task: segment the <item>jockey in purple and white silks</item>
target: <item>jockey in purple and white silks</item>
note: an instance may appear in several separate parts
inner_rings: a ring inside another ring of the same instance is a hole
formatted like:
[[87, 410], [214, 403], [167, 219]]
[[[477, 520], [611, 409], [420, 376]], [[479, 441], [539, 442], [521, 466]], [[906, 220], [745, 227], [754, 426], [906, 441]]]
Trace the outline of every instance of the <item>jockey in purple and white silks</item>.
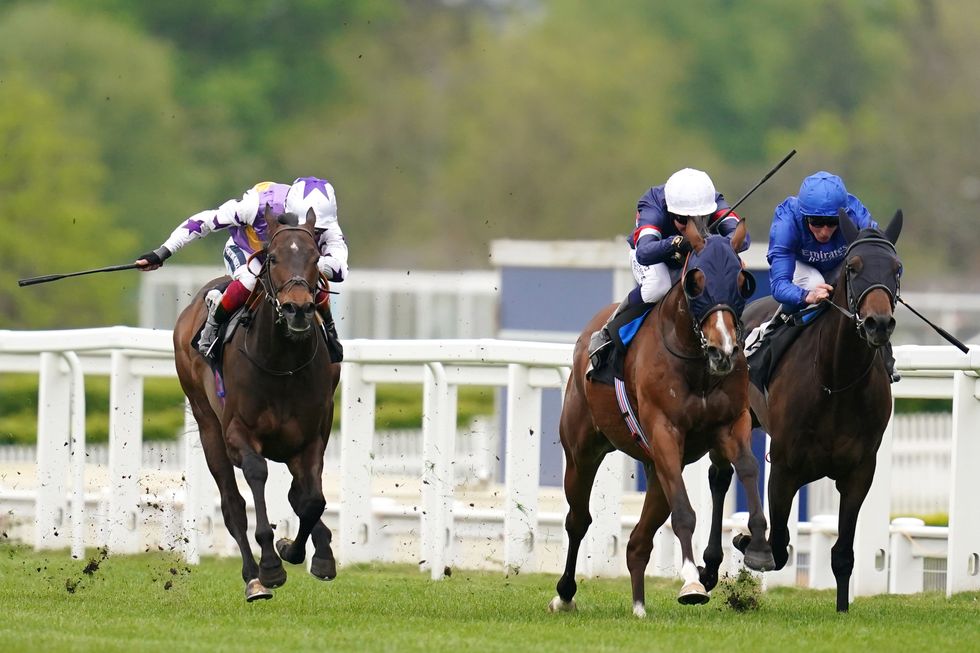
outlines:
[[[209, 315], [199, 340], [199, 350], [206, 355], [210, 352], [220, 324], [228, 320], [233, 313], [244, 304], [256, 284], [263, 260], [262, 256], [249, 257], [262, 249], [266, 228], [264, 217], [266, 206], [275, 214], [294, 213], [302, 223], [311, 207], [316, 217], [315, 232], [321, 255], [317, 266], [328, 280], [339, 283], [346, 278], [348, 270], [348, 248], [338, 221], [336, 196], [332, 185], [325, 180], [313, 177], [297, 178], [291, 185], [272, 182], [261, 182], [245, 192], [240, 199], [227, 201], [217, 208], [200, 212], [184, 220], [157, 249], [140, 256], [136, 262], [143, 271], [155, 270], [175, 252], [189, 243], [218, 230], [228, 229], [230, 236], [224, 248], [224, 262], [232, 281], [222, 294], [212, 290], [207, 299]], [[316, 298], [317, 309], [325, 319], [329, 334], [327, 339], [336, 339], [336, 332], [329, 314], [328, 293], [321, 291]]]
[[[649, 188], [637, 202], [634, 232], [626, 239], [630, 247], [628, 255], [636, 285], [610, 317], [606, 324], [594, 333], [590, 341], [589, 351], [594, 368], [598, 368], [608, 357], [598, 354], [612, 342], [609, 330], [609, 324], [629, 307], [660, 301], [678, 279], [687, 254], [692, 247], [683, 234], [689, 217], [701, 216], [710, 230], [730, 238], [741, 218], [732, 211], [722, 219], [729, 207], [722, 194], [716, 192], [713, 182], [705, 172], [689, 168], [676, 171], [664, 184]], [[748, 248], [750, 240], [747, 234], [742, 251]]]

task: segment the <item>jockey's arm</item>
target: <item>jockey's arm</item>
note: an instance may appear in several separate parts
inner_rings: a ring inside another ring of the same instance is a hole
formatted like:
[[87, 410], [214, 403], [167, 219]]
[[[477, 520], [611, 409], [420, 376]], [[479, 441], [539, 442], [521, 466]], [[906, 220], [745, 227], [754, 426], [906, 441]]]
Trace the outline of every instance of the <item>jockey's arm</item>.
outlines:
[[318, 267], [329, 281], [340, 282], [347, 278], [348, 268], [348, 247], [339, 224], [335, 221], [330, 223], [322, 230], [318, 230], [318, 239], [321, 255], [318, 261]]
[[795, 285], [792, 281], [796, 266], [796, 258], [793, 252], [784, 247], [771, 245], [768, 256], [770, 267], [770, 285], [773, 298], [783, 304], [793, 312], [802, 308], [806, 305], [807, 290]]

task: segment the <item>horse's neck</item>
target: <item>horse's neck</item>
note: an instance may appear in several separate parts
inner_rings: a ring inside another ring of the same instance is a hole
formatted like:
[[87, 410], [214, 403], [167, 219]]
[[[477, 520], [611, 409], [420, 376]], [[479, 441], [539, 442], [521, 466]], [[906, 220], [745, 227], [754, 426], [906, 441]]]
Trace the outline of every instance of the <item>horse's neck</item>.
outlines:
[[[819, 349], [817, 353], [817, 366], [827, 374], [827, 381], [839, 374], [853, 377], [855, 366], [865, 366], [876, 353], [859, 335], [854, 320], [845, 316], [838, 310], [828, 307], [829, 315], [818, 324], [817, 341]], [[842, 275], [836, 286], [835, 291], [831, 299], [837, 306], [849, 311], [846, 290], [846, 282]], [[828, 341], [834, 344], [828, 346]]]

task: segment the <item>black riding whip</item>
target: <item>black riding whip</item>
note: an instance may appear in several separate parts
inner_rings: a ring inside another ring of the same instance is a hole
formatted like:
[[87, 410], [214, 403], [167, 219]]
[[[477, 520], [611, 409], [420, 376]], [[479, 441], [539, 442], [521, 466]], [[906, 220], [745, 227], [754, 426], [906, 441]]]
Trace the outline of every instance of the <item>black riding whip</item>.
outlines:
[[756, 184], [737, 201], [726, 210], [712, 225], [718, 225], [746, 199], [781, 168], [786, 162], [796, 154], [797, 150], [793, 149], [778, 163]]
[[959, 349], [964, 353], [969, 354], [970, 350], [966, 345], [942, 328], [932, 322], [909, 305], [899, 296], [896, 299], [909, 309], [914, 314], [925, 322], [937, 332], [941, 336]]
[[18, 280], [18, 285], [21, 287], [54, 281], [66, 278], [96, 273], [117, 271], [135, 269], [141, 267], [135, 263], [111, 266], [63, 274], [57, 274], [47, 275]]

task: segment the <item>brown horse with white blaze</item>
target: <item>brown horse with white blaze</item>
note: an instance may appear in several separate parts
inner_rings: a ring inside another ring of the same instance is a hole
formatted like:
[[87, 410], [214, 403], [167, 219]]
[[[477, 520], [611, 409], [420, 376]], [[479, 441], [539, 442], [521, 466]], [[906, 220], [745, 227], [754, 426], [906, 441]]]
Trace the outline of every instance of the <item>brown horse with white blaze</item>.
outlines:
[[761, 570], [773, 568], [772, 554], [765, 540], [766, 523], [758, 490], [758, 465], [750, 448], [751, 426], [747, 390], [747, 367], [741, 347], [741, 311], [755, 281], [743, 268], [736, 253], [745, 238], [745, 223], [739, 225], [730, 240], [721, 236], [703, 237], [700, 222], [690, 219], [685, 234], [692, 246], [682, 278], [646, 316], [627, 352], [624, 365], [624, 388], [639, 427], [636, 433], [624, 422], [613, 387], [587, 380], [589, 335], [603, 324], [614, 307], [605, 308], [591, 320], [577, 340], [560, 420], [560, 435], [566, 459], [564, 486], [569, 509], [565, 524], [569, 540], [565, 569], [549, 608], [553, 611], [574, 610], [575, 570], [579, 547], [591, 522], [589, 499], [596, 473], [605, 455], [617, 448], [643, 463], [648, 480], [642, 513], [627, 546], [627, 562], [632, 582], [633, 614], [646, 616], [644, 574], [651, 555], [655, 531], [672, 515], [672, 527], [681, 544], [683, 585], [677, 599], [684, 604], [705, 603], [716, 580], [720, 556], [721, 510], [713, 514], [711, 539], [704, 556], [707, 564], [703, 572], [695, 565], [692, 542], [696, 518], [682, 478], [683, 466], [709, 453], [712, 462], [711, 485], [727, 488], [734, 464], [748, 496], [752, 537], [745, 563]]
[[[216, 279], [204, 287], [179, 317], [173, 333], [178, 377], [195, 416], [208, 465], [220, 492], [224, 522], [240, 549], [246, 600], [272, 598], [270, 589], [286, 583], [282, 560], [295, 564], [303, 562], [307, 540], [312, 537], [315, 549], [310, 570], [315, 577], [330, 580], [336, 575], [336, 565], [330, 545], [332, 535], [321, 519], [325, 506], [321, 479], [324, 453], [333, 420], [333, 399], [340, 375], [340, 363], [332, 363], [316, 320], [314, 297], [324, 281], [317, 268], [318, 251], [314, 234], [315, 215], [310, 211], [303, 221], [291, 214], [272, 216], [268, 206], [265, 215], [267, 229], [260, 283], [249, 302], [251, 314], [223, 349], [223, 394], [207, 361], [192, 343], [207, 315], [203, 296], [223, 280]], [[284, 538], [273, 544], [274, 534], [268, 518], [264, 493], [268, 472], [267, 459], [285, 463], [293, 478], [287, 499], [301, 521], [295, 542]], [[240, 467], [252, 493], [256, 514], [255, 539], [262, 552], [257, 565], [248, 541], [245, 502], [237, 486], [233, 467]]]

